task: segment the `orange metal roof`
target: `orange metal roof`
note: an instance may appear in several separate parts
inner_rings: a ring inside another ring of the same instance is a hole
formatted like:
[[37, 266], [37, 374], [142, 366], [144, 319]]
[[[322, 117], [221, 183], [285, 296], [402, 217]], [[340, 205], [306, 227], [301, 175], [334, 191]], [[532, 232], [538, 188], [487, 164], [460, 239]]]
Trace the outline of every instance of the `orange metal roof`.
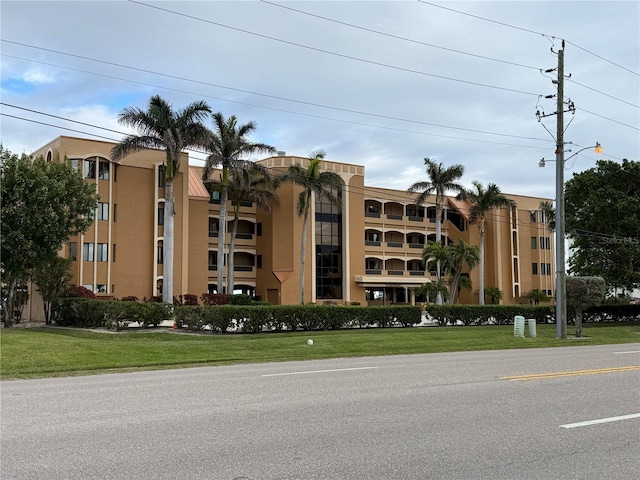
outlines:
[[467, 221], [469, 220], [471, 204], [467, 201], [457, 200], [454, 198], [448, 197], [449, 202]]
[[190, 197], [203, 198], [209, 200], [210, 196], [203, 183], [197, 169], [193, 167], [189, 167], [189, 185], [188, 189]]

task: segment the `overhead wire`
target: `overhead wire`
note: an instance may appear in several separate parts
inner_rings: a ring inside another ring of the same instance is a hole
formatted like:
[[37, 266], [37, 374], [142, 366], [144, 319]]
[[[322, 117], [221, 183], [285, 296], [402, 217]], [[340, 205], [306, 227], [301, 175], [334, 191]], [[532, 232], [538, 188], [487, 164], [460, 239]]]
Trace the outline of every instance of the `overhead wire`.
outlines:
[[[534, 70], [542, 70], [538, 67], [473, 53], [434, 44], [406, 37], [385, 32], [343, 21], [291, 7], [292, 6], [285, 5], [267, 0], [258, 0], [262, 3], [322, 20], [375, 34], [378, 35], [432, 48], [481, 59]], [[575, 81], [569, 78], [568, 80], [584, 88], [637, 108], [640, 108], [640, 106], [615, 96]]]
[[414, 74], [436, 78], [475, 86], [532, 96], [537, 96], [537, 93], [493, 85], [450, 77], [398, 66], [386, 63], [369, 60], [354, 56], [331, 51], [266, 35], [217, 22], [181, 12], [142, 2], [135, 0], [128, 0], [129, 2], [175, 15], [180, 16], [201, 22], [217, 26], [250, 35], [318, 52], [364, 63]]
[[[434, 7], [450, 11], [458, 14], [467, 16], [506, 27], [537, 35], [540, 35], [551, 39], [560, 37], [551, 35], [503, 22], [472, 14], [426, 1], [427, 0], [416, 0], [419, 2]], [[565, 40], [566, 43], [571, 45], [604, 61], [609, 63], [634, 75], [640, 76], [640, 73], [623, 66], [608, 59], [574, 43], [567, 40]]]

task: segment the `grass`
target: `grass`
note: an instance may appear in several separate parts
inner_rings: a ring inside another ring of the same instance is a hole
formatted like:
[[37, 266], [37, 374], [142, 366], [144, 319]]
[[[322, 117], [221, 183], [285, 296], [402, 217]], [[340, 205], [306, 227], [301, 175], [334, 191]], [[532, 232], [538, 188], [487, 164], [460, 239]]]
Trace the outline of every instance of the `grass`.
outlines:
[[[3, 329], [0, 338], [0, 378], [5, 379], [78, 375], [122, 371], [174, 368], [201, 365], [216, 365], [330, 358], [483, 350], [550, 347], [588, 344], [592, 345], [640, 342], [640, 323], [621, 324], [588, 324], [583, 330], [586, 340], [555, 339], [555, 325], [537, 325], [537, 338], [514, 338], [512, 326], [408, 328], [331, 331], [244, 335], [183, 334], [159, 330], [130, 331], [121, 333], [108, 333], [62, 328]], [[314, 341], [314, 346], [308, 346], [305, 341], [311, 337]]]

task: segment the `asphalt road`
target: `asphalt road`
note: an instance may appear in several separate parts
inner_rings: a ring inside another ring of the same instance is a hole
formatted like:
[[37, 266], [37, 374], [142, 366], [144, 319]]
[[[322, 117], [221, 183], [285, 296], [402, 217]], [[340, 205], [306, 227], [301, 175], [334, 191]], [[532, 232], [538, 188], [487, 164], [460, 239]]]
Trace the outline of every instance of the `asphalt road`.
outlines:
[[[2, 381], [1, 386], [1, 479], [87, 480], [94, 479], [460, 479], [640, 479], [640, 368], [640, 344], [416, 355], [215, 367], [36, 380]], [[583, 373], [509, 379], [503, 377], [578, 371]], [[603, 423], [582, 424], [597, 419]]]

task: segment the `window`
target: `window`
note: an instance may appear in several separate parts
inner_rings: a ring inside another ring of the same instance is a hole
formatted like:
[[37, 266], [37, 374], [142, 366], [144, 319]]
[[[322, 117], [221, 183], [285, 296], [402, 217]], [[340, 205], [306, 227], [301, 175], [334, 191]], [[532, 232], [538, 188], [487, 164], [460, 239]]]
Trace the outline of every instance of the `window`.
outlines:
[[85, 288], [93, 292], [94, 290], [93, 284], [83, 284], [85, 285], [81, 285]]
[[115, 262], [116, 260], [116, 244], [113, 244], [112, 247], [112, 262]]
[[86, 159], [88, 160], [84, 160], [84, 178], [87, 179], [95, 179], [96, 177], [96, 163], [95, 159]]
[[109, 218], [109, 204], [104, 202], [99, 202], [97, 208], [97, 216], [98, 220], [108, 220]]
[[537, 219], [537, 211], [533, 210], [535, 211], [530, 211], [530, 222], [532, 223], [536, 223]]
[[94, 259], [94, 244], [92, 243], [84, 243], [83, 246], [83, 261], [93, 261]]
[[164, 207], [158, 207], [158, 226], [163, 226], [164, 224], [164, 213], [165, 211]]
[[163, 246], [163, 241], [159, 241], [158, 243], [157, 250], [157, 264], [163, 264], [163, 251], [164, 253]]
[[[316, 299], [343, 299], [342, 286], [343, 282], [342, 259], [342, 216], [339, 208], [327, 200], [325, 195], [316, 196], [315, 231], [316, 229], [315, 242], [316, 268], [315, 274], [316, 278]], [[342, 202], [341, 190], [334, 190], [332, 193]]]
[[550, 237], [545, 237], [545, 248], [549, 250], [550, 248]]
[[209, 251], [208, 254], [208, 270], [213, 271], [217, 270], [217, 252], [215, 251]]
[[208, 225], [209, 233], [209, 237], [218, 237], [219, 231], [219, 219], [215, 218], [209, 218], [209, 227]]
[[158, 167], [158, 187], [164, 187], [165, 185], [165, 176], [164, 165], [162, 165]]
[[[105, 161], [99, 161], [98, 166], [98, 179], [101, 180], [108, 180], [109, 178], [110, 166], [109, 162]], [[105, 288], [106, 290], [106, 285]]]
[[76, 261], [77, 259], [77, 243], [75, 242], [70, 242], [69, 245], [69, 259], [73, 260], [71, 261]]
[[107, 262], [108, 260], [108, 244], [106, 243], [101, 243], [97, 244], [97, 261], [100, 262]]
[[113, 207], [113, 222], [116, 222], [117, 216], [117, 204], [114, 204]]
[[531, 249], [537, 249], [537, 237], [531, 237]]
[[260, 222], [256, 224], [256, 236], [262, 236], [262, 223]]
[[106, 294], [107, 292], [107, 285], [105, 284], [97, 284], [96, 287], [96, 292], [94, 293], [102, 294]]
[[532, 263], [532, 275], [537, 275], [538, 273], [538, 264], [536, 263]]
[[260, 254], [259, 253], [256, 257], [256, 267], [259, 269], [263, 268], [262, 267], [262, 255]]
[[542, 263], [540, 264], [541, 270], [541, 274], [544, 275], [551, 275], [551, 264], [549, 263]]
[[551, 265], [552, 264], [548, 263], [546, 265], [546, 275], [551, 275]]
[[77, 159], [70, 159], [70, 164], [73, 170], [79, 171], [81, 163], [80, 164], [81, 160]]

